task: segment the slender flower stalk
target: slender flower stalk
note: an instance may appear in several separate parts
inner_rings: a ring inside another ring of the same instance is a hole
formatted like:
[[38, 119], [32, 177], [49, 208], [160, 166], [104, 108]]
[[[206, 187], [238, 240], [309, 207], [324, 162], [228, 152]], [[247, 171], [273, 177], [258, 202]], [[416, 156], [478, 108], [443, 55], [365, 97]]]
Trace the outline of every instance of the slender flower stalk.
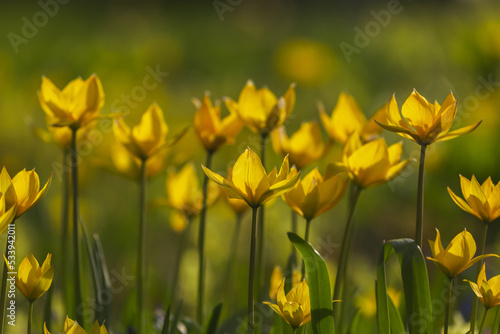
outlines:
[[451, 312], [451, 308], [450, 305], [451, 303], [453, 286], [454, 278], [450, 278], [448, 281], [449, 284], [448, 289], [448, 294], [446, 302], [445, 311], [444, 330], [443, 334], [448, 334], [449, 321]]
[[257, 217], [258, 207], [254, 207], [256, 208], [252, 208], [252, 223], [250, 240], [251, 242], [250, 250], [249, 269], [248, 297], [247, 309], [248, 323], [248, 334], [254, 334], [254, 292], [255, 270], [255, 255], [256, 251], [257, 231]]
[[[62, 229], [61, 240], [61, 277], [62, 289], [64, 292], [64, 299], [65, 309], [69, 309], [71, 304], [70, 278], [68, 268], [70, 261], [70, 253], [68, 250], [68, 239], [70, 219], [69, 220], [70, 206], [70, 180], [71, 174], [68, 172], [63, 173], [62, 188], [61, 217], [61, 225]], [[63, 158], [63, 162], [70, 160], [71, 151], [69, 147], [64, 149]], [[45, 320], [50, 328], [51, 324], [50, 319]]]
[[73, 309], [76, 314], [76, 318], [79, 323], [84, 323], [83, 315], [79, 312], [75, 310], [81, 309], [83, 301], [82, 295], [81, 274], [81, 264], [82, 262], [80, 250], [80, 233], [79, 222], [78, 220], [80, 215], [79, 208], [79, 198], [78, 175], [78, 166], [77, 143], [77, 132], [78, 128], [73, 128], [71, 147], [71, 172], [72, 186], [73, 194], [72, 192], [73, 203], [72, 207], [73, 237], [73, 262], [74, 284], [74, 305]]
[[[342, 287], [342, 282], [345, 277], [350, 244], [352, 238], [353, 220], [354, 214], [360, 194], [362, 189], [359, 185], [352, 183], [351, 185], [349, 201], [349, 210], [347, 223], [344, 231], [337, 269], [337, 273], [335, 281], [334, 290], [332, 300], [339, 300], [341, 295]], [[336, 321], [339, 317], [340, 307], [339, 303], [333, 303], [334, 317]]]
[[[204, 175], [203, 183], [202, 206], [200, 217], [198, 237], [198, 253], [199, 259], [198, 282], [198, 293], [197, 314], [197, 318], [199, 323], [203, 323], [203, 309], [204, 301], [205, 279], [205, 260], [204, 253], [205, 235], [206, 215], [207, 205], [208, 185], [209, 179], [207, 175]], [[207, 150], [206, 167], [211, 170], [213, 151]]]
[[139, 209], [140, 211], [139, 222], [137, 260], [137, 275], [138, 279], [137, 294], [138, 331], [140, 333], [144, 333], [145, 320], [144, 317], [144, 284], [143, 279], [145, 271], [144, 269], [146, 228], [145, 230], [147, 213], [146, 210], [146, 204], [147, 184], [146, 171], [147, 159], [143, 159], [141, 165], [141, 176], [139, 182]]
[[[308, 242], [309, 238], [310, 227], [311, 219], [307, 219], [306, 222], [305, 237], [304, 241]], [[306, 262], [302, 261], [301, 274], [302, 280], [305, 280], [306, 276], [305, 277], [306, 273], [305, 263]]]
[[[264, 229], [265, 213], [265, 206], [262, 206], [259, 212], [257, 234], [258, 232], [257, 249], [257, 264], [256, 275], [257, 279], [255, 292], [255, 296], [256, 300], [260, 300], [260, 294], [261, 288], [263, 281], [263, 274], [262, 269], [264, 265], [263, 261], [264, 253], [264, 243], [265, 233]], [[264, 132], [261, 132], [260, 137], [261, 149], [260, 154], [261, 152], [260, 158], [265, 170], [266, 166], [266, 147], [268, 135]]]
[[[489, 310], [489, 308], [485, 308], [485, 309], [482, 319], [479, 329], [478, 333], [481, 334], [485, 323], [487, 313]], [[471, 333], [473, 333], [472, 331]]]
[[31, 334], [32, 322], [33, 305], [33, 302], [29, 302], [29, 306], [28, 321], [28, 328], [27, 333], [30, 334]]
[[416, 223], [416, 228], [415, 239], [419, 247], [422, 248], [423, 228], [423, 223], [424, 201], [424, 176], [425, 154], [427, 145], [421, 143], [421, 148], [419, 164], [418, 184], [417, 197]]

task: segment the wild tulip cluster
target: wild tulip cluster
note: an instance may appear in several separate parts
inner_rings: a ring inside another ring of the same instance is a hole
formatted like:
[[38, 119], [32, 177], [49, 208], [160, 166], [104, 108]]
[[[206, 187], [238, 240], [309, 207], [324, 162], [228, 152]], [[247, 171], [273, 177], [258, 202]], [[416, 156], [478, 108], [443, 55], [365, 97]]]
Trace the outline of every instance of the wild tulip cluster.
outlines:
[[[205, 226], [217, 224], [208, 212], [221, 196], [234, 213], [237, 223], [229, 252], [226, 288], [230, 296], [234, 283], [229, 280], [234, 270], [240, 222], [247, 211], [251, 212], [251, 233], [244, 233], [250, 243], [248, 270], [248, 299], [245, 322], [239, 327], [250, 333], [261, 332], [260, 324], [255, 321], [255, 307], [263, 302], [275, 312], [277, 324], [288, 324], [294, 333], [308, 325], [314, 333], [344, 332], [349, 313], [349, 267], [354, 266], [348, 258], [355, 231], [355, 213], [360, 195], [368, 189], [391, 181], [403, 172], [410, 162], [403, 154], [403, 142], [388, 144], [383, 137], [383, 129], [393, 132], [420, 145], [420, 150], [415, 236], [397, 242], [411, 246], [422, 258], [422, 236], [424, 229], [423, 185], [426, 146], [473, 132], [482, 122], [451, 130], [457, 111], [457, 101], [451, 92], [442, 104], [429, 102], [414, 89], [400, 110], [394, 95], [367, 119], [352, 95], [341, 93], [330, 117], [320, 103], [318, 116], [328, 137], [325, 143], [317, 120], [307, 120], [290, 136], [286, 128], [296, 100], [295, 84], [291, 84], [280, 98], [267, 88], [259, 88], [249, 79], [236, 100], [228, 97], [213, 102], [208, 92], [200, 100], [194, 99], [193, 128], [206, 155], [205, 163], [190, 161], [178, 169], [167, 162], [168, 152], [188, 130], [172, 135], [161, 107], [153, 102], [142, 115], [138, 124], [128, 126], [125, 114], [100, 115], [104, 102], [104, 88], [96, 74], [85, 80], [77, 77], [61, 90], [43, 76], [38, 98], [46, 117], [47, 130], [36, 130], [37, 135], [45, 141], [55, 143], [68, 153], [75, 149], [78, 141], [103, 117], [112, 118], [114, 142], [108, 159], [100, 159], [97, 164], [139, 182], [138, 217], [134, 311], [135, 320], [119, 326], [133, 326], [138, 333], [148, 333], [151, 329], [149, 312], [151, 308], [147, 284], [149, 255], [146, 246], [147, 219], [149, 208], [170, 207], [169, 225], [178, 236], [178, 246], [165, 245], [165, 252], [176, 252], [176, 260], [169, 285], [172, 297], [179, 290], [181, 259], [187, 247], [184, 236], [199, 217], [197, 248], [198, 263], [195, 320], [199, 329], [208, 320], [212, 327], [214, 319], [206, 319], [206, 263], [212, 260], [205, 251]], [[94, 291], [97, 296], [108, 283], [106, 261], [99, 243], [89, 243], [85, 223], [79, 213], [78, 164], [75, 157], [69, 155], [71, 162], [70, 176], [64, 181], [71, 194], [65, 193], [61, 211], [72, 213], [72, 226], [68, 215], [62, 223], [62, 240], [72, 239], [73, 252], [65, 245], [61, 263], [73, 263], [71, 279], [61, 284], [75, 287], [63, 306], [64, 324], [62, 333], [85, 333], [93, 322], [90, 333], [108, 333], [110, 314], [98, 298], [99, 311], [91, 321], [82, 318], [78, 308], [86, 300], [81, 291]], [[468, 282], [485, 309], [479, 332], [483, 329], [487, 310], [500, 305], [500, 275], [487, 279], [484, 258], [499, 258], [496, 254], [486, 254], [484, 241], [478, 252], [473, 235], [464, 229], [444, 249], [438, 229], [436, 239], [429, 241], [431, 256], [427, 256], [448, 278], [450, 297], [454, 280], [466, 270], [477, 264], [477, 279]], [[21, 170], [12, 179], [4, 166], [0, 174], [0, 233], [4, 231], [43, 198], [50, 184], [51, 176], [42, 187], [36, 171]], [[322, 258], [309, 241], [311, 221], [333, 209], [342, 201], [343, 197], [348, 197], [346, 222], [336, 263], [336, 275], [330, 275]], [[299, 263], [295, 249], [291, 250], [286, 270], [276, 268], [271, 275], [265, 271], [263, 251], [267, 224], [288, 224], [288, 217], [272, 222], [264, 213], [281, 197], [292, 213], [289, 237], [304, 259]], [[448, 188], [452, 200], [463, 210], [477, 217], [483, 223], [485, 240], [488, 225], [500, 216], [500, 182], [495, 185], [490, 177], [481, 184], [473, 175], [470, 180], [460, 175], [460, 182], [463, 198]], [[58, 270], [51, 263], [52, 255], [48, 254], [42, 266], [32, 254], [20, 263], [15, 280], [16, 286], [29, 303], [28, 332], [32, 330], [33, 303], [49, 291]], [[221, 147], [235, 143], [244, 125], [258, 135], [261, 142], [260, 152], [248, 148], [234, 155], [236, 161], [222, 176], [212, 166]], [[365, 306], [356, 317], [377, 316], [379, 333], [384, 332], [384, 320], [405, 322], [393, 299], [381, 299], [392, 289], [377, 290], [376, 312], [367, 312]], [[160, 172], [166, 175], [165, 196], [146, 202], [149, 180]], [[269, 139], [275, 152], [282, 160], [280, 168], [266, 166], [266, 149]], [[6, 245], [2, 302], [5, 306], [6, 274], [17, 270]], [[180, 320], [166, 311], [162, 332], [174, 333]], [[342, 153], [339, 161], [325, 161], [332, 145], [341, 145]], [[270, 277], [269, 300], [262, 299], [261, 277]], [[93, 289], [83, 289], [82, 273], [92, 272]], [[443, 331], [448, 332], [452, 304], [447, 300]], [[81, 242], [86, 244], [90, 260], [82, 263]], [[305, 233], [298, 232], [298, 215], [305, 220]], [[477, 308], [475, 300], [470, 330], [474, 333]], [[167, 302], [172, 308], [179, 301], [173, 297]], [[330, 289], [330, 277], [335, 277], [333, 293]], [[325, 171], [318, 167], [320, 161], [327, 162]], [[55, 326], [44, 324], [44, 334]], [[380, 307], [393, 307], [385, 313]], [[407, 295], [407, 306], [414, 307]], [[228, 114], [222, 117], [224, 104]], [[3, 313], [0, 326], [5, 326]]]

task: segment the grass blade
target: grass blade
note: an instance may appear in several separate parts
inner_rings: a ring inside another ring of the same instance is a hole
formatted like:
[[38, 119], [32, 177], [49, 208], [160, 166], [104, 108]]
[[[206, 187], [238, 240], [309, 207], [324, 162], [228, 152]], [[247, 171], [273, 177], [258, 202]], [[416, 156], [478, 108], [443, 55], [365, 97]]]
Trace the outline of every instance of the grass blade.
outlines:
[[222, 308], [222, 303], [220, 303], [216, 305], [212, 311], [211, 315], [207, 324], [204, 334], [215, 334], [217, 329], [217, 325], [221, 314]]
[[335, 330], [332, 305], [330, 282], [328, 272], [324, 261], [317, 251], [307, 242], [294, 233], [288, 232], [288, 237], [301, 254], [305, 262], [308, 281], [310, 292], [311, 314], [311, 327], [314, 334], [324, 334], [322, 333], [334, 334]]
[[165, 315], [164, 320], [162, 331], [162, 334], [168, 334], [168, 331], [170, 323], [170, 306], [169, 306], [166, 311]]

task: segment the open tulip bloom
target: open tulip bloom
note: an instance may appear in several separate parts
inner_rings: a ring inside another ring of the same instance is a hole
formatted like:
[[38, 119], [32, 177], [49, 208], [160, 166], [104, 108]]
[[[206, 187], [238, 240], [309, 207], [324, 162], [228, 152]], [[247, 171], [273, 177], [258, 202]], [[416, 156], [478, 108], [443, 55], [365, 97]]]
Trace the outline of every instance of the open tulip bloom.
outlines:
[[[63, 325], [63, 327], [62, 334], [87, 334], [87, 333], [77, 322], [73, 320], [68, 317], [66, 317], [66, 319]], [[104, 324], [103, 323], [100, 327], [98, 321], [96, 320], [89, 334], [108, 334], [108, 332]], [[44, 334], [51, 334], [47, 328], [45, 321], [44, 324]]]
[[362, 139], [362, 140], [366, 142], [377, 138], [382, 129], [375, 123], [375, 119], [380, 120], [385, 118], [385, 106], [377, 110], [368, 120], [357, 104], [354, 98], [350, 95], [342, 92], [339, 97], [330, 117], [327, 114], [324, 109], [323, 105], [319, 104], [319, 113], [324, 127], [331, 139], [339, 142], [345, 144], [354, 133], [358, 133]]
[[462, 192], [464, 199], [463, 199], [458, 196], [448, 187], [448, 191], [454, 202], [463, 210], [472, 214], [484, 222], [487, 223], [491, 222], [500, 216], [500, 181], [495, 185], [492, 181], [490, 176], [481, 186], [473, 174], [471, 181], [461, 175], [460, 176], [460, 180]]
[[483, 263], [481, 270], [477, 278], [477, 283], [466, 280], [470, 285], [475, 294], [487, 309], [500, 305], [500, 275], [495, 276], [487, 280], [485, 270], [485, 264]]

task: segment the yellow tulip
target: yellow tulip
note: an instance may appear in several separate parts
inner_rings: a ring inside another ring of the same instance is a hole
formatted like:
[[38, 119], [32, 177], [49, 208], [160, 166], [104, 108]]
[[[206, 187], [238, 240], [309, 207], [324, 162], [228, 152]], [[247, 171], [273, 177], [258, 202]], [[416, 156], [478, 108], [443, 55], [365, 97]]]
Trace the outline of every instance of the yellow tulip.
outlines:
[[485, 264], [483, 263], [481, 270], [477, 278], [477, 283], [472, 282], [468, 280], [463, 280], [468, 282], [476, 295], [482, 303], [487, 309], [500, 305], [500, 275], [495, 276], [487, 280], [485, 272]]
[[284, 289], [285, 279], [282, 279], [277, 295], [277, 304], [273, 304], [268, 302], [263, 302], [268, 305], [289, 324], [294, 330], [308, 323], [311, 319], [310, 299], [309, 294], [309, 288], [306, 281], [302, 281], [291, 289], [285, 297]]
[[[170, 219], [170, 223], [175, 232], [182, 232], [186, 227], [189, 221], [200, 213], [202, 206], [203, 197], [201, 188], [199, 184], [197, 175], [193, 164], [189, 163], [184, 166], [179, 172], [171, 171], [167, 172], [166, 185], [166, 190], [167, 198], [158, 200], [158, 204], [163, 204], [173, 209]], [[210, 181], [208, 185], [207, 207], [213, 205], [218, 198], [219, 194], [219, 187]]]
[[6, 230], [8, 226], [13, 220], [15, 216], [16, 210], [16, 205], [14, 205], [9, 208], [7, 208], [7, 203], [6, 205], [5, 197], [3, 193], [0, 193], [0, 234], [1, 234]]
[[266, 135], [276, 128], [280, 127], [284, 123], [291, 113], [295, 104], [295, 86], [293, 83], [284, 95], [279, 99], [267, 88], [257, 89], [252, 81], [248, 80], [239, 97], [238, 102], [227, 98], [225, 102], [228, 109], [239, 116], [247, 126], [255, 132]]
[[496, 219], [500, 216], [500, 182], [495, 186], [490, 176], [481, 186], [473, 174], [471, 181], [460, 175], [462, 193], [465, 199], [464, 200], [453, 193], [448, 186], [448, 191], [453, 200], [461, 209], [474, 215], [486, 223], [488, 223]]
[[[326, 212], [334, 207], [341, 199], [347, 187], [348, 179], [344, 173], [340, 173], [333, 175], [327, 171], [325, 177], [315, 168], [304, 177], [301, 181], [297, 183], [295, 187], [283, 195], [285, 202], [296, 212], [308, 221]], [[291, 175], [297, 173], [296, 169], [292, 167]]]
[[[377, 310], [376, 298], [374, 290], [368, 290], [363, 294], [355, 297], [354, 303], [357, 308], [364, 316], [369, 317], [375, 317]], [[397, 290], [394, 288], [389, 286], [387, 289], [387, 294], [397, 308], [399, 307], [401, 299], [401, 291]]]
[[441, 106], [437, 101], [433, 104], [430, 103], [414, 89], [410, 96], [403, 105], [400, 113], [394, 94], [391, 99], [387, 108], [386, 116], [388, 124], [384, 124], [382, 119], [376, 120], [379, 125], [387, 130], [394, 132], [421, 145], [427, 145], [437, 141], [442, 141], [451, 139], [470, 132], [477, 128], [481, 122], [452, 131], [449, 131], [455, 118], [457, 110], [457, 103], [452, 93], [449, 94]]
[[382, 130], [381, 128], [377, 126], [374, 120], [382, 120], [385, 114], [385, 109], [383, 107], [376, 111], [374, 115], [368, 120], [353, 97], [350, 95], [343, 92], [339, 95], [337, 103], [330, 117], [326, 113], [323, 106], [319, 105], [321, 120], [326, 131], [331, 139], [338, 141], [345, 144], [353, 133], [358, 133], [365, 142], [375, 139]]
[[[77, 322], [66, 317], [65, 324], [64, 322], [62, 334], [87, 334], [87, 333]], [[97, 320], [96, 320], [91, 330], [90, 334], [108, 334], [108, 332], [104, 324], [100, 327]], [[50, 334], [46, 326], [46, 324], [44, 321], [44, 334]]]
[[[229, 195], [226, 189], [227, 188], [222, 188], [221, 191], [222, 196], [236, 215], [239, 216], [241, 215], [250, 209], [250, 208], [247, 203], [243, 200], [238, 198], [233, 198], [229, 197]], [[232, 168], [230, 168], [227, 174], [227, 178], [230, 179], [232, 178]]]
[[74, 129], [78, 129], [99, 118], [99, 113], [104, 103], [104, 92], [99, 78], [94, 74], [84, 81], [80, 77], [72, 81], [61, 91], [46, 77], [42, 78], [41, 90], [37, 93], [41, 105], [46, 114], [54, 122], [50, 125], [59, 126], [67, 126]]
[[[136, 180], [140, 178], [141, 168], [141, 163], [140, 159], [131, 154], [125, 147], [117, 143], [111, 146], [110, 155], [112, 165], [109, 169], [131, 179]], [[165, 169], [165, 163], [166, 155], [165, 151], [160, 151], [159, 153], [154, 155], [148, 159], [146, 166], [146, 177], [151, 178]]]
[[44, 195], [50, 183], [52, 175], [42, 189], [40, 191], [40, 183], [38, 175], [34, 170], [28, 171], [24, 169], [18, 173], [11, 179], [5, 167], [4, 166], [0, 174], [0, 193], [4, 194], [5, 205], [4, 210], [9, 211], [12, 206], [16, 206], [15, 218], [19, 217], [27, 210], [38, 202]]
[[289, 139], [283, 126], [277, 129], [271, 133], [272, 144], [275, 152], [284, 156], [289, 155], [289, 160], [291, 165], [295, 165], [299, 169], [321, 158], [325, 150], [318, 124], [315, 122], [302, 123], [302, 124], [299, 130], [295, 132]]
[[[25, 256], [18, 269], [16, 280], [16, 285], [21, 292], [28, 301], [32, 302], [41, 297], [51, 286], [54, 274], [54, 266], [51, 266], [51, 254], [48, 254], [41, 267], [40, 266], [36, 258], [31, 254], [29, 258]], [[4, 254], [4, 260], [10, 271], [14, 271], [7, 260]]]
[[205, 95], [201, 104], [198, 100], [194, 100], [195, 105], [197, 108], [194, 118], [194, 127], [199, 138], [207, 151], [214, 152], [221, 146], [225, 144], [233, 144], [236, 136], [240, 131], [244, 124], [243, 123], [236, 113], [232, 112], [222, 120], [220, 114], [220, 104], [217, 102], [214, 107], [207, 93]]
[[362, 143], [359, 134], [354, 133], [344, 147], [342, 163], [333, 163], [339, 171], [346, 171], [351, 179], [358, 185], [365, 188], [380, 184], [389, 181], [402, 172], [409, 162], [409, 160], [400, 161], [402, 153], [402, 142], [389, 146], [388, 148], [384, 139], [377, 139], [365, 144]]
[[247, 149], [240, 156], [234, 165], [233, 169], [233, 173], [230, 179], [225, 179], [202, 165], [204, 172], [211, 180], [220, 185], [226, 187], [228, 194], [231, 198], [237, 198], [245, 200], [248, 205], [253, 208], [259, 207], [272, 199], [281, 195], [293, 187], [299, 181], [299, 174], [293, 175], [289, 174], [289, 166], [288, 157], [284, 158], [279, 174], [275, 168], [267, 175], [259, 157], [251, 149]]
[[492, 254], [487, 254], [473, 257], [476, 252], [476, 244], [471, 234], [465, 230], [454, 237], [446, 249], [444, 249], [441, 240], [440, 234], [438, 229], [436, 229], [437, 233], [435, 241], [429, 240], [430, 247], [432, 252], [432, 257], [426, 257], [435, 263], [443, 272], [447, 276], [451, 279], [455, 277], [462, 272], [477, 262], [487, 257], [493, 256], [498, 257], [498, 255]]
[[[275, 301], [277, 299], [278, 291], [280, 287], [282, 281], [284, 278], [282, 268], [279, 266], [275, 266], [272, 273], [270, 281], [269, 296], [270, 299]], [[299, 271], [295, 270], [293, 270], [292, 275], [292, 288], [301, 282], [301, 275]]]
[[166, 144], [166, 138], [168, 131], [168, 127], [164, 119], [163, 112], [161, 108], [154, 102], [142, 116], [140, 123], [131, 129], [129, 128], [121, 117], [114, 119], [113, 130], [116, 140], [128, 150], [128, 151], [141, 160], [145, 160], [158, 153]]

